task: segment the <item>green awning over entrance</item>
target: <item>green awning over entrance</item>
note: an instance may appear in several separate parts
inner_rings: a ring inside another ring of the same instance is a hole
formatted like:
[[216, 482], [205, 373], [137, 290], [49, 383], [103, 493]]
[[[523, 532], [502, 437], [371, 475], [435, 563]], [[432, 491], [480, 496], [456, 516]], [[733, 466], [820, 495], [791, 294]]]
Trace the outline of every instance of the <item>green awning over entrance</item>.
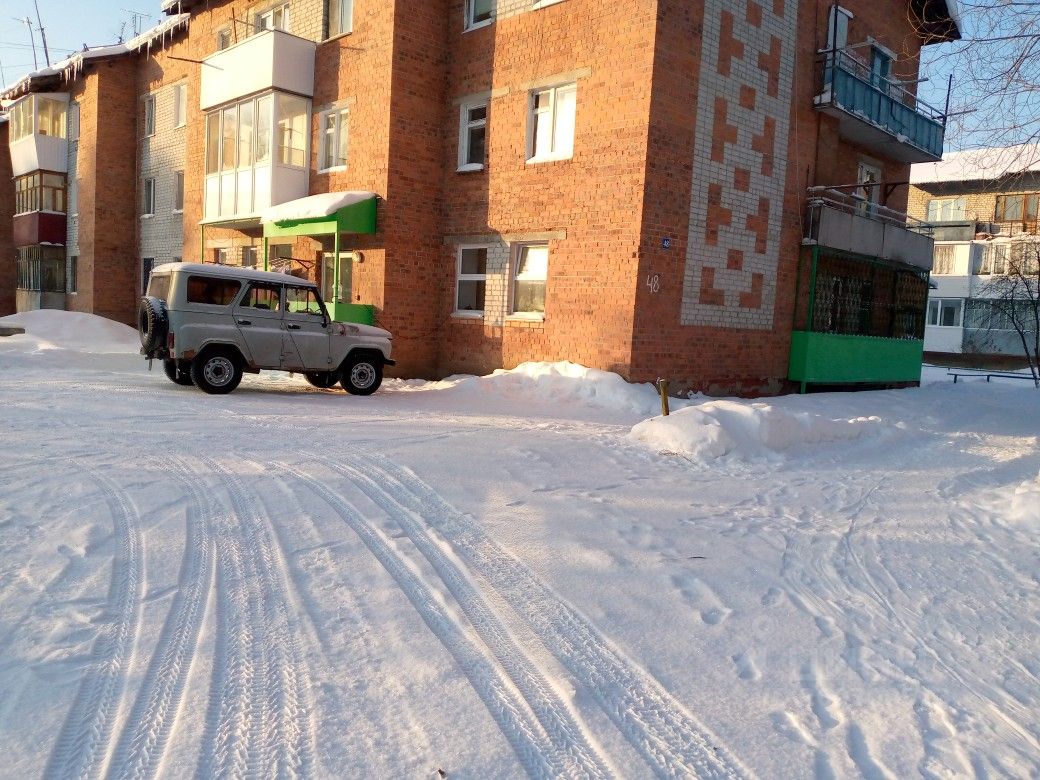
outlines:
[[377, 195], [370, 192], [344, 192], [314, 195], [269, 208], [262, 215], [264, 238], [294, 236], [312, 236], [348, 234], [376, 234]]

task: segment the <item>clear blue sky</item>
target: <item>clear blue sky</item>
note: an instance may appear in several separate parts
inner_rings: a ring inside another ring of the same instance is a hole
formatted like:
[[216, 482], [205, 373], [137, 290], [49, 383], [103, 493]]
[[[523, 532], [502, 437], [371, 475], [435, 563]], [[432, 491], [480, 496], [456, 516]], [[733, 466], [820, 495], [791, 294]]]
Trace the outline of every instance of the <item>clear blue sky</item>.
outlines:
[[[123, 34], [126, 39], [133, 36], [133, 11], [146, 15], [138, 21], [138, 29], [148, 29], [161, 19], [160, 0], [38, 0], [40, 13], [48, 42], [52, 63], [65, 58], [71, 51], [80, 49], [84, 45], [97, 46], [116, 42], [119, 38], [121, 26], [125, 23]], [[40, 68], [45, 64], [37, 26], [36, 9], [32, 0], [0, 0], [0, 64], [6, 84], [11, 84], [33, 69], [33, 54], [29, 44], [29, 33], [24, 21], [18, 22], [28, 16], [33, 24]]]

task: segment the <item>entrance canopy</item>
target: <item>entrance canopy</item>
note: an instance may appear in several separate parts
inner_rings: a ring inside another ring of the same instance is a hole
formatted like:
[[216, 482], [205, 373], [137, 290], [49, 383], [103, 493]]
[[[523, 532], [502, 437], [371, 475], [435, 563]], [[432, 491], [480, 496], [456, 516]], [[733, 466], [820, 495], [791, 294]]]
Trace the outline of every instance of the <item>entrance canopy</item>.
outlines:
[[364, 191], [352, 191], [313, 195], [273, 206], [263, 211], [261, 217], [265, 238], [292, 236], [303, 236], [338, 235], [342, 233], [363, 234], [374, 234], [376, 230], [376, 193]]

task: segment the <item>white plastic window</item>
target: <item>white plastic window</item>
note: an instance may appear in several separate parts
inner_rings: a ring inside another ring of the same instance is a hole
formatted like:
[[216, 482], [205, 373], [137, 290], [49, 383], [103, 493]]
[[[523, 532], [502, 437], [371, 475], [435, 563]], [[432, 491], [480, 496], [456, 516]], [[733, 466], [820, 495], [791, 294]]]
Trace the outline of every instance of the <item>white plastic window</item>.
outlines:
[[512, 308], [514, 314], [539, 316], [544, 315], [546, 291], [548, 258], [549, 252], [547, 245], [524, 245], [519, 248], [514, 265]]
[[322, 136], [321, 140], [320, 169], [325, 170], [346, 167], [348, 160], [349, 136], [349, 109], [338, 109], [321, 113]]
[[332, 37], [352, 32], [352, 12], [353, 0], [328, 0], [327, 4], [328, 12], [328, 36]]
[[481, 26], [491, 22], [494, 9], [494, 0], [466, 0], [466, 27]]
[[485, 309], [488, 247], [461, 247], [458, 254], [456, 296], [456, 313], [475, 315], [482, 314]]
[[576, 113], [576, 84], [573, 83], [535, 92], [531, 96], [530, 121], [529, 162], [564, 159], [570, 158], [573, 154]]
[[464, 104], [461, 109], [458, 169], [462, 171], [479, 170], [484, 167], [486, 156], [488, 106], [487, 102]]

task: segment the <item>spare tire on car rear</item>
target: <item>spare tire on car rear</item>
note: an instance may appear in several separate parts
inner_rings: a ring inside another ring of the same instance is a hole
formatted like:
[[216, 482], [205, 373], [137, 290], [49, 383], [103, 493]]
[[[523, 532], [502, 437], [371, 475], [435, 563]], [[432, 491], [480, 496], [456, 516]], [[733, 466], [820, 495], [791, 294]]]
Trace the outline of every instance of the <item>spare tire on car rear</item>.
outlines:
[[143, 350], [146, 354], [154, 352], [164, 346], [169, 326], [167, 309], [164, 301], [158, 298], [145, 296], [141, 300], [138, 313], [138, 328]]

